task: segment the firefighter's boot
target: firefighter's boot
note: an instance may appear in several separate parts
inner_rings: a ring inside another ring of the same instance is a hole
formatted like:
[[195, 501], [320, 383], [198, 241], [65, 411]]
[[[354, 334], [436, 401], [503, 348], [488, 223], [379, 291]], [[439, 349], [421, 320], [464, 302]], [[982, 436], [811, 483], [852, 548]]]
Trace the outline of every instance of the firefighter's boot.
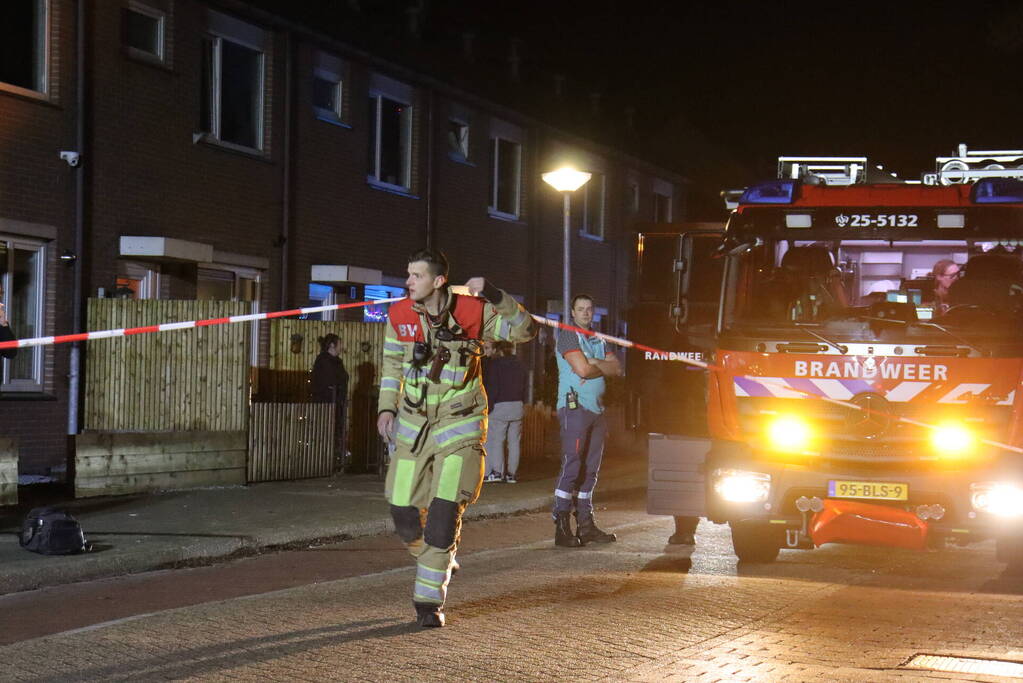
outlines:
[[615, 534], [606, 532], [597, 527], [592, 516], [578, 520], [577, 528], [577, 537], [581, 546], [591, 542], [602, 543], [609, 543], [614, 542], [618, 539]]
[[423, 603], [414, 601], [413, 604], [417, 614], [417, 622], [420, 627], [429, 628], [443, 627], [445, 624], [445, 617], [442, 605], [431, 603]]
[[561, 512], [556, 514], [555, 519], [555, 545], [565, 547], [578, 547], [582, 545], [582, 541], [573, 534], [571, 526], [571, 514], [568, 512]]

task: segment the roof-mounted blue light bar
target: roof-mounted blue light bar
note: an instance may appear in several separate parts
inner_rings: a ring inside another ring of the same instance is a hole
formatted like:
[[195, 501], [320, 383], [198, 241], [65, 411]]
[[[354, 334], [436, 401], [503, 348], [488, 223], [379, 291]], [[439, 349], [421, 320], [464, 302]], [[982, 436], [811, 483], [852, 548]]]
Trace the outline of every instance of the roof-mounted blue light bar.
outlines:
[[794, 180], [776, 180], [757, 184], [749, 187], [744, 191], [738, 204], [787, 204], [793, 202], [798, 181]]
[[1002, 203], [1023, 203], [1023, 181], [1012, 178], [986, 178], [977, 181], [972, 190], [972, 202], [979, 204]]

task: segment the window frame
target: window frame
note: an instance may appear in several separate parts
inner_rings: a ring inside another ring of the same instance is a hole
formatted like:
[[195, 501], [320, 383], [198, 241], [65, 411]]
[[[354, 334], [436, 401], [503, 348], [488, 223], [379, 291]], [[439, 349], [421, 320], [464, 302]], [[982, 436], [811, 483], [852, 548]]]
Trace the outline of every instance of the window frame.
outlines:
[[[211, 68], [209, 90], [202, 97], [209, 97], [209, 130], [201, 130], [200, 139], [241, 152], [263, 154], [266, 148], [266, 88], [269, 38], [265, 29], [209, 9], [209, 23], [202, 38], [203, 42], [211, 44]], [[259, 62], [257, 91], [258, 99], [254, 106], [257, 114], [255, 137], [257, 146], [253, 147], [226, 140], [222, 138], [223, 48], [223, 41], [257, 52]], [[204, 122], [200, 122], [201, 129]]]
[[[253, 280], [256, 285], [256, 296], [251, 301], [250, 313], [255, 314], [261, 312], [264, 280], [264, 270], [257, 268], [220, 263], [200, 263], [196, 270], [196, 287], [198, 291], [198, 282], [201, 270], [232, 274], [232, 296], [231, 301], [241, 301], [239, 288], [241, 279]], [[258, 366], [259, 356], [259, 338], [260, 322], [252, 321], [250, 327], [250, 362], [253, 367]], [[195, 299], [199, 300], [197, 290]]]
[[[583, 193], [582, 220], [580, 235], [589, 239], [604, 241], [606, 233], [607, 187], [607, 175], [601, 171], [593, 171], [590, 178], [582, 188]], [[597, 225], [595, 231], [591, 216], [593, 212], [591, 208], [591, 191], [599, 185], [599, 209]]]
[[[366, 179], [371, 185], [407, 195], [412, 193], [413, 140], [415, 107], [411, 93], [403, 95], [399, 92], [381, 87], [371, 87], [367, 95], [373, 106], [373, 120], [369, 122], [368, 128], [374, 135], [370, 142], [373, 158], [371, 167]], [[406, 107], [407, 115], [399, 133], [399, 147], [404, 137], [405, 143], [400, 151], [403, 166], [401, 170], [402, 184], [389, 183], [381, 178], [382, 140], [382, 116], [384, 99]]]
[[37, 54], [32, 55], [32, 59], [39, 60], [35, 67], [35, 77], [38, 88], [28, 88], [4, 81], [0, 81], [0, 90], [39, 99], [48, 99], [50, 92], [50, 80], [52, 17], [52, 0], [35, 0], [37, 17], [41, 17], [39, 29], [41, 33], [39, 44], [36, 48]]
[[631, 179], [627, 185], [629, 194], [629, 211], [634, 214], [639, 213], [641, 206], [641, 190], [639, 182]]
[[[653, 185], [653, 221], [661, 223], [671, 223], [673, 219], [674, 207], [673, 208], [674, 190], [674, 185], [664, 180], [656, 179]], [[666, 201], [667, 211], [666, 217], [659, 219], [657, 214], [659, 202], [662, 198]]]
[[[345, 102], [349, 94], [346, 86], [347, 76], [347, 64], [339, 58], [326, 52], [317, 50], [315, 54], [311, 74], [311, 81], [310, 99], [312, 109], [317, 119], [330, 123], [348, 126], [348, 107]], [[332, 108], [324, 108], [318, 105], [313, 97], [316, 78], [332, 83], [335, 89], [335, 102]]]
[[[36, 336], [43, 336], [46, 317], [47, 285], [46, 278], [48, 250], [46, 242], [9, 235], [0, 234], [0, 241], [7, 244], [10, 259], [16, 249], [35, 251], [38, 255], [34, 274], [38, 282], [38, 289], [34, 320]], [[19, 348], [18, 354], [32, 354], [31, 367], [32, 379], [10, 380], [12, 360], [2, 361], [0, 372], [0, 393], [40, 393], [44, 391], [45, 380], [44, 373], [44, 347], [40, 346], [29, 347]], [[3, 304], [10, 311], [11, 286], [11, 270], [9, 264], [5, 264], [4, 274], [0, 276], [3, 280]]]
[[136, 298], [140, 300], [149, 299], [159, 299], [161, 282], [159, 264], [150, 262], [121, 259], [118, 264], [115, 275], [115, 281], [123, 277], [127, 279], [139, 281], [139, 286]]
[[[522, 212], [522, 168], [523, 146], [520, 140], [515, 139], [494, 133], [491, 137], [490, 160], [490, 182], [488, 202], [488, 213], [492, 217], [508, 220], [519, 220]], [[498, 207], [499, 197], [499, 186], [501, 162], [500, 153], [500, 145], [501, 141], [514, 145], [516, 153], [514, 179], [515, 184], [514, 199], [514, 212], [507, 212]]]
[[167, 16], [165, 12], [157, 8], [135, 0], [130, 0], [125, 8], [125, 12], [134, 12], [157, 20], [157, 53], [152, 53], [128, 44], [127, 25], [125, 29], [125, 46], [129, 55], [135, 58], [160, 64], [166, 64], [166, 38]]
[[[655, 191], [653, 192], [654, 200], [654, 213], [653, 220], [657, 223], [671, 223], [673, 210], [672, 203], [672, 196]], [[666, 216], [658, 216], [659, 211], [662, 200], [667, 209]]]
[[[470, 159], [471, 147], [470, 141], [471, 135], [471, 125], [466, 116], [456, 115], [450, 115], [447, 121], [447, 128], [445, 137], [447, 142], [447, 154], [450, 160], [462, 163], [471, 163]], [[452, 147], [450, 136], [457, 125], [461, 132], [458, 142], [457, 149]]]

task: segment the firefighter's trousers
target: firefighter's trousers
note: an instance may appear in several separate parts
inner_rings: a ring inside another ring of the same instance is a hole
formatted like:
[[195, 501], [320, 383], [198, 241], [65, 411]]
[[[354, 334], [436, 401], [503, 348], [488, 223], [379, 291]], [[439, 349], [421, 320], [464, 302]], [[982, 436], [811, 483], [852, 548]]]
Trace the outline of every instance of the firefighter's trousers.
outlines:
[[388, 469], [385, 490], [397, 532], [418, 562], [413, 594], [414, 602], [444, 605], [451, 569], [458, 542], [464, 508], [478, 497], [483, 477], [484, 451], [479, 442], [468, 441], [443, 448], [422, 444], [416, 452], [400, 442], [394, 452]]

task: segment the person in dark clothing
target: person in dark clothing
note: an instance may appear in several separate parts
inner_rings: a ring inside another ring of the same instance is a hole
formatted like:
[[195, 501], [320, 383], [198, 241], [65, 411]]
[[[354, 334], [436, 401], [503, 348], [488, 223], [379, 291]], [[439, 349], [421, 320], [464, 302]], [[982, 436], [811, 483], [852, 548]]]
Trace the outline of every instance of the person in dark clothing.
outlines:
[[[5, 306], [2, 301], [4, 292], [0, 283], [0, 342], [13, 341], [17, 339], [10, 328]], [[17, 348], [0, 349], [0, 357], [8, 359], [13, 359], [17, 354]]]
[[330, 333], [318, 339], [321, 351], [315, 360], [311, 374], [311, 393], [313, 402], [334, 404], [336, 421], [335, 438], [335, 451], [343, 460], [347, 457], [345, 425], [347, 396], [349, 376], [339, 355], [342, 349], [340, 339], [336, 334]]
[[[489, 421], [485, 446], [487, 475], [484, 482], [496, 482], [517, 483], [517, 471], [520, 459], [520, 445], [526, 386], [526, 371], [514, 355], [513, 346], [510, 342], [489, 342], [485, 343], [486, 357], [483, 362], [483, 382], [488, 401]], [[505, 465], [505, 455], [507, 451], [507, 469]]]

